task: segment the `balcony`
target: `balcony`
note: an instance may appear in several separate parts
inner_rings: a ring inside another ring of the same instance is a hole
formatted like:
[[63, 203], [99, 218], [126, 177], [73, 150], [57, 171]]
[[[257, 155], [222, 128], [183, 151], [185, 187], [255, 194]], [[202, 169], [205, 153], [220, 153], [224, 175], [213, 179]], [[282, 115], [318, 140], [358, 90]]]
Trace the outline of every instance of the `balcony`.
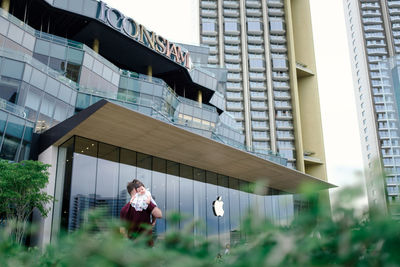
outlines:
[[203, 8], [216, 9], [217, 7], [217, 2], [215, 1], [201, 1], [201, 7]]
[[225, 54], [225, 62], [235, 63], [239, 63], [241, 62], [241, 58], [240, 55], [229, 54]]
[[261, 6], [261, 5], [260, 1], [252, 0], [247, 0], [246, 3], [246, 7], [253, 8], [260, 8]]
[[390, 16], [391, 15], [400, 15], [400, 8], [391, 8], [393, 9], [389, 9]]
[[293, 129], [293, 125], [290, 123], [286, 121], [282, 122], [283, 121], [276, 121], [276, 128], [280, 130], [288, 130]]
[[368, 48], [377, 47], [385, 47], [386, 45], [385, 41], [383, 40], [379, 40], [381, 41], [367, 41], [367, 46]]
[[383, 27], [380, 25], [366, 25], [368, 26], [364, 26], [364, 31], [367, 32], [372, 32], [383, 31]]
[[264, 73], [260, 72], [262, 73], [254, 73], [250, 72], [249, 75], [249, 79], [252, 81], [265, 81], [266, 77], [265, 77]]
[[227, 80], [229, 81], [238, 82], [242, 81], [242, 77], [241, 77], [240, 73], [228, 73], [227, 76]]
[[267, 98], [264, 92], [256, 92], [252, 91], [251, 93], [250, 91], [250, 96], [251, 100], [266, 100]]
[[263, 39], [262, 36], [254, 36], [248, 35], [248, 42], [250, 43], [257, 44], [261, 44], [263, 43]]
[[239, 17], [239, 11], [236, 9], [224, 9], [223, 11], [223, 15], [227, 17]]
[[283, 8], [269, 8], [268, 11], [269, 16], [284, 16], [284, 12]]
[[231, 101], [242, 101], [243, 99], [243, 98], [241, 94], [242, 93], [231, 93], [227, 92], [226, 96], [226, 100]]
[[289, 141], [294, 140], [294, 135], [279, 135], [278, 133], [277, 138], [277, 140], [282, 141]]
[[383, 22], [380, 17], [375, 17], [373, 18], [363, 18], [363, 23], [366, 24], [382, 24]]
[[390, 19], [393, 23], [397, 23], [400, 22], [400, 16], [391, 16]]
[[[276, 116], [275, 115], [276, 120], [292, 120], [293, 118], [293, 116], [291, 114], [285, 115], [279, 113], [279, 110]], [[279, 140], [279, 136], [278, 134], [278, 138]], [[284, 138], [283, 136], [282, 138]]]
[[289, 75], [286, 73], [273, 72], [272, 75], [273, 80], [285, 81], [289, 80]]
[[216, 10], [206, 9], [202, 9], [201, 12], [201, 16], [203, 17], [207, 17], [216, 18], [217, 16], [217, 12]]
[[388, 1], [388, 5], [390, 8], [395, 7], [400, 7], [400, 1]]
[[281, 101], [275, 100], [274, 103], [275, 109], [280, 109], [285, 110], [290, 109], [292, 108], [289, 100], [285, 101]]
[[217, 39], [216, 37], [212, 37], [202, 36], [201, 39], [201, 43], [203, 44], [214, 45], [218, 44]]
[[286, 40], [285, 36], [270, 35], [270, 39], [271, 43], [276, 43], [281, 44], [286, 43]]
[[281, 45], [271, 44], [270, 47], [271, 51], [274, 52], [282, 53], [287, 51], [287, 49], [286, 45]]
[[223, 5], [224, 7], [233, 8], [239, 8], [239, 1], [223, 1]]
[[239, 36], [224, 36], [224, 42], [228, 44], [240, 44], [240, 40]]
[[248, 44], [248, 48], [247, 46], [249, 52], [257, 52], [259, 53], [264, 52], [264, 49], [262, 45], [256, 45]]
[[262, 16], [262, 14], [261, 9], [257, 9], [249, 8], [246, 10], [246, 15], [252, 17], [258, 17]]
[[268, 7], [282, 7], [284, 6], [283, 1], [284, 0], [268, 0]]
[[381, 14], [379, 10], [366, 10], [362, 11], [362, 16], [365, 17], [374, 17], [381, 16]]
[[251, 110], [258, 111], [263, 111], [268, 109], [268, 108], [265, 102], [261, 102], [261, 101], [259, 102], [251, 101]]
[[274, 81], [273, 84], [274, 89], [281, 90], [289, 90], [290, 88], [289, 83], [287, 82], [280, 82]]
[[274, 93], [274, 99], [279, 100], [290, 100], [291, 98], [291, 97], [290, 93], [286, 92], [282, 92], [276, 91]]
[[363, 3], [362, 2], [361, 7], [363, 10], [367, 10], [372, 9], [372, 10], [377, 9], [379, 9], [380, 5], [377, 3]]
[[240, 53], [241, 49], [240, 50], [240, 46], [236, 45], [236, 46], [225, 45], [224, 50], [226, 51], [224, 52], [231, 53]]

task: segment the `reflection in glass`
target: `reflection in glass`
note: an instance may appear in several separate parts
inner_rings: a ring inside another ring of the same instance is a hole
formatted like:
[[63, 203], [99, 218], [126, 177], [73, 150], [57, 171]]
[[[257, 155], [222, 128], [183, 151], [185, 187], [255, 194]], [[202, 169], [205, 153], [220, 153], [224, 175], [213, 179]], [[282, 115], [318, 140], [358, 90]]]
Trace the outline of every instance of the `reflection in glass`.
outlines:
[[207, 218], [207, 237], [209, 238], [218, 239], [218, 218], [216, 217], [212, 208], [213, 206], [213, 202], [217, 199], [218, 195], [217, 186], [217, 174], [212, 172], [207, 171], [206, 174], [206, 196]]
[[119, 181], [118, 194], [119, 212], [125, 204], [130, 200], [130, 196], [128, 193], [126, 188], [128, 183], [132, 181], [136, 176], [136, 152], [129, 150], [121, 148], [120, 151], [120, 165]]
[[194, 198], [194, 214], [193, 218], [197, 223], [195, 226], [194, 231], [195, 235], [199, 235], [206, 236], [206, 227], [205, 220], [207, 215], [206, 212], [207, 207], [204, 201], [206, 198], [206, 183], [205, 185], [206, 174], [205, 170], [194, 168], [194, 179], [193, 184], [194, 190], [193, 194]]
[[[161, 211], [165, 211], [166, 209], [166, 171], [166, 160], [155, 157], [153, 157], [153, 168], [152, 185], [152, 189], [151, 194], [152, 192], [153, 197]], [[156, 233], [159, 234], [164, 233], [166, 229], [165, 218], [161, 219], [158, 219], [156, 223]]]
[[172, 221], [168, 221], [168, 217], [171, 213], [175, 212], [179, 212], [179, 163], [174, 162], [170, 161], [167, 161], [167, 180], [166, 189], [167, 195], [166, 200], [167, 198], [166, 205], [166, 212], [164, 213], [167, 219], [167, 229], [172, 228], [177, 226], [179, 225], [174, 225]]
[[225, 246], [230, 243], [230, 217], [229, 196], [229, 180], [228, 176], [218, 175], [218, 196], [220, 196], [221, 197], [224, 204], [223, 207], [224, 211], [224, 215], [222, 217], [218, 217], [219, 233], [219, 237], [220, 243], [224, 246]]
[[72, 137], [58, 148], [57, 168], [56, 175], [55, 189], [53, 206], [52, 213], [53, 211], [52, 230], [51, 239], [55, 238], [58, 234], [61, 223], [62, 208], [64, 187], [65, 179], [69, 179], [67, 178], [70, 177], [70, 171], [72, 167], [72, 157], [74, 142], [74, 137]]
[[[231, 235], [234, 235], [239, 232], [240, 219], [239, 190], [239, 185], [238, 180], [234, 178], [230, 178], [229, 181], [229, 195], [230, 217], [230, 227]], [[231, 238], [232, 243], [235, 238]]]
[[[73, 165], [70, 186], [65, 185], [65, 188], [70, 188], [69, 208], [66, 203], [63, 203], [63, 215], [68, 214], [69, 216], [67, 230], [72, 231], [79, 228], [80, 226], [87, 218], [84, 218], [85, 211], [95, 207], [95, 194], [97, 163], [97, 143], [87, 139], [77, 137], [75, 141], [75, 151], [73, 155]], [[89, 146], [89, 150], [85, 148]]]
[[[108, 214], [114, 217], [119, 216], [118, 203], [116, 196], [118, 195], [118, 181], [119, 163], [119, 148], [114, 146], [102, 143], [99, 143], [98, 152], [97, 172], [96, 187], [96, 207], [106, 210]], [[87, 150], [90, 149], [89, 144], [86, 148], [82, 148]]]
[[149, 155], [137, 152], [137, 177], [134, 177], [139, 180], [144, 184], [145, 188], [149, 188], [151, 191], [151, 177], [152, 157]]
[[193, 218], [193, 168], [186, 165], [180, 164], [180, 177], [181, 175], [180, 182], [179, 190], [180, 198], [179, 202], [180, 212], [183, 217], [180, 223], [180, 229], [184, 228], [187, 224], [192, 222]]

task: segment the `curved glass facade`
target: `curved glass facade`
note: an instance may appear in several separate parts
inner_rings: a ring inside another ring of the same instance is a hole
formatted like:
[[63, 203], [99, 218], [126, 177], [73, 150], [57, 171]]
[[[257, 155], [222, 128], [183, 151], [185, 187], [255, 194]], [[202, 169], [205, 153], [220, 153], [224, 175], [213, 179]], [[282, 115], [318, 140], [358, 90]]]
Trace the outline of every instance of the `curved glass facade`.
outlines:
[[[157, 236], [174, 227], [183, 228], [194, 220], [201, 222], [193, 228], [195, 234], [205, 235], [210, 238], [217, 238], [224, 244], [235, 241], [240, 231], [240, 221], [251, 209], [262, 218], [267, 218], [280, 225], [286, 225], [290, 223], [295, 213], [294, 200], [296, 196], [266, 187], [262, 189], [262, 193], [249, 193], [250, 183], [242, 180], [141, 153], [76, 136], [72, 138], [59, 147], [58, 164], [58, 171], [56, 181], [56, 199], [53, 217], [53, 226], [56, 230], [60, 224], [63, 229], [70, 231], [80, 228], [85, 221], [85, 211], [94, 208], [104, 207], [107, 217], [114, 218], [119, 217], [119, 211], [129, 200], [126, 188], [127, 183], [135, 178], [141, 180], [152, 193], [158, 205], [166, 217], [173, 212], [179, 212], [183, 215], [178, 225], [174, 225], [163, 219], [157, 220], [155, 231]], [[213, 203], [220, 195], [224, 204], [224, 215], [220, 217], [215, 216], [212, 207]]]

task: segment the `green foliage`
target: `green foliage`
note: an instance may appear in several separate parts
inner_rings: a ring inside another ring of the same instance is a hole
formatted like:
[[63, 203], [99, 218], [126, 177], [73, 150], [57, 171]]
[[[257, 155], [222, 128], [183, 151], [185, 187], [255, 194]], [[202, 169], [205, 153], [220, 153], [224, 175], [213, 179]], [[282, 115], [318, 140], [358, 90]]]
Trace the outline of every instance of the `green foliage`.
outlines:
[[[262, 266], [399, 266], [400, 228], [399, 222], [383, 216], [372, 219], [361, 217], [353, 210], [345, 206], [337, 207], [337, 215], [333, 221], [328, 203], [316, 204], [319, 197], [312, 193], [304, 193], [310, 202], [314, 202], [311, 208], [299, 216], [288, 226], [277, 226], [267, 221], [258, 218], [256, 214], [251, 214], [243, 220], [241, 237], [245, 237], [238, 244], [231, 247], [228, 253], [217, 243], [192, 234], [194, 223], [183, 230], [172, 230], [164, 234], [151, 249], [148, 245], [148, 236], [140, 236], [133, 241], [122, 236], [119, 230], [121, 226], [119, 221], [106, 221], [100, 211], [89, 213], [87, 225], [73, 233], [63, 234], [42, 252], [37, 249], [30, 250], [14, 244], [7, 238], [7, 234], [0, 235], [0, 257], [4, 266], [148, 266]], [[358, 190], [350, 189], [341, 194], [340, 198], [351, 200]], [[170, 214], [170, 223], [177, 223], [182, 218], [177, 214]]]
[[42, 162], [29, 160], [16, 163], [11, 163], [4, 160], [0, 160], [0, 210], [1, 218], [9, 224], [13, 225], [11, 235], [17, 243], [21, 243], [26, 229], [26, 223], [30, 216], [34, 208], [38, 209], [42, 216], [47, 216], [49, 209], [45, 206], [54, 198], [42, 191], [46, 186], [48, 182], [48, 177], [49, 173], [47, 171], [50, 165], [44, 164]]

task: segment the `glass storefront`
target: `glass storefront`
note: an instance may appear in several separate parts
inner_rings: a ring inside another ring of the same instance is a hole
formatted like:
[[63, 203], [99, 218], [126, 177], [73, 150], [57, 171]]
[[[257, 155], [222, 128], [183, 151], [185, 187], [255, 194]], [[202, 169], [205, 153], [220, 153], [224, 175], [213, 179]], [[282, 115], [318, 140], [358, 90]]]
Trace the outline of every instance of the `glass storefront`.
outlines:
[[[217, 239], [223, 244], [234, 242], [240, 233], [240, 221], [251, 209], [262, 218], [267, 218], [280, 225], [286, 225], [290, 223], [295, 213], [295, 195], [264, 187], [261, 193], [249, 193], [251, 185], [246, 181], [241, 180], [141, 153], [80, 137], [73, 137], [59, 147], [56, 187], [56, 198], [53, 221], [53, 233], [57, 232], [59, 227], [68, 231], [72, 231], [81, 227], [85, 222], [85, 211], [94, 208], [103, 208], [107, 217], [112, 218], [118, 218], [120, 209], [130, 200], [126, 188], [127, 183], [136, 178], [142, 181], [150, 190], [159, 207], [163, 212], [164, 218], [157, 221], [155, 232], [157, 236], [162, 236], [162, 233], [174, 227], [183, 228], [195, 220], [200, 222], [193, 229], [194, 233]], [[220, 217], [215, 216], [213, 209], [213, 202], [220, 196], [224, 204], [224, 215]], [[183, 215], [178, 224], [174, 225], [165, 219], [172, 212], [179, 212]]]

